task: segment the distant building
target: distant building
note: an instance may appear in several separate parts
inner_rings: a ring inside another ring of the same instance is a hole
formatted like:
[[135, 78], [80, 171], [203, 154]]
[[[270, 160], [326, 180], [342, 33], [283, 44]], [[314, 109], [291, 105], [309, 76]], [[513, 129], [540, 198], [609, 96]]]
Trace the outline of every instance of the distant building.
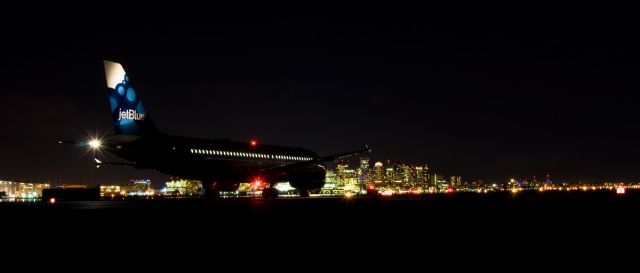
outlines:
[[332, 184], [335, 186], [337, 178], [336, 179], [336, 174], [334, 171], [328, 170], [327, 169], [325, 176], [325, 184]]
[[377, 183], [375, 184], [380, 184], [384, 182], [385, 171], [384, 166], [382, 162], [377, 162], [374, 164], [373, 173], [373, 177], [372, 182]]
[[22, 182], [4, 181], [0, 181], [0, 193], [4, 193], [3, 196], [10, 198], [38, 198], [42, 196], [42, 190], [50, 188], [50, 183], [36, 183]]
[[358, 179], [362, 189], [366, 187], [364, 185], [368, 183], [369, 179], [369, 158], [365, 156], [364, 156], [360, 158], [360, 166], [357, 170]]
[[433, 174], [431, 177], [431, 186], [436, 188], [437, 189], [442, 191], [443, 190], [449, 187], [448, 181], [446, 180], [446, 176], [441, 174]]
[[181, 179], [177, 179], [179, 180], [174, 180], [166, 182], [166, 194], [171, 195], [196, 195], [201, 193], [203, 189], [202, 184], [200, 181]]
[[127, 196], [143, 196], [152, 195], [156, 193], [149, 187], [151, 183], [149, 179], [141, 179], [139, 180], [130, 180], [130, 182], [126, 184], [118, 185], [100, 185], [100, 196], [103, 197], [111, 197], [111, 198]]
[[460, 176], [451, 176], [450, 179], [449, 185], [453, 187], [460, 187], [462, 184], [462, 180]]
[[340, 162], [337, 166], [336, 175], [336, 189], [341, 189], [345, 191], [358, 192], [360, 189], [360, 184], [359, 180], [358, 175], [355, 170], [349, 168], [348, 164], [344, 162]]

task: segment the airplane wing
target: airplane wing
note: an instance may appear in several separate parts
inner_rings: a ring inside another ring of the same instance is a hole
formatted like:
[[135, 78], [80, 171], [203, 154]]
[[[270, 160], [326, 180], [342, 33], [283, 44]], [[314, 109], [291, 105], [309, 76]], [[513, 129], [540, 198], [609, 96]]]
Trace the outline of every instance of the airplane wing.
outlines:
[[357, 155], [370, 153], [373, 150], [369, 146], [365, 145], [364, 149], [356, 150], [337, 154], [321, 157], [317, 159], [309, 161], [297, 162], [267, 168], [259, 170], [262, 172], [276, 171], [285, 170], [292, 168], [300, 167], [305, 165], [329, 162], [348, 157]]
[[104, 162], [96, 158], [94, 158], [96, 168], [100, 168], [103, 165], [112, 165], [129, 166], [136, 167], [138, 166], [134, 163], [118, 162]]
[[343, 158], [361, 154], [370, 153], [371, 153], [372, 149], [369, 146], [365, 145], [364, 149], [346, 152], [327, 156], [322, 157], [318, 160], [322, 162], [328, 162], [337, 160]]

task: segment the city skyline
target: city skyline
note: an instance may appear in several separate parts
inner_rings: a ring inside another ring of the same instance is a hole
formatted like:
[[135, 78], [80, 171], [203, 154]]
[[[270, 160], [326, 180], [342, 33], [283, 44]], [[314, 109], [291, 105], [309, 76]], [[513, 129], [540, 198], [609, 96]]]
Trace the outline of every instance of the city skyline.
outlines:
[[488, 8], [427, 5], [415, 10], [389, 10], [381, 14], [313, 11], [308, 14], [284, 13], [197, 11], [158, 5], [149, 14], [144, 7], [130, 6], [128, 14], [148, 13], [152, 18], [104, 21], [118, 11], [106, 8], [88, 8], [83, 12], [50, 13], [42, 8], [26, 15], [1, 18], [7, 34], [7, 61], [0, 64], [4, 76], [0, 110], [1, 136], [0, 179], [105, 183], [137, 177], [158, 180], [168, 176], [153, 171], [114, 167], [95, 169], [91, 154], [84, 149], [55, 144], [58, 139], [79, 139], [112, 132], [101, 61], [106, 58], [125, 62], [159, 128], [173, 134], [216, 138], [305, 147], [327, 155], [367, 145], [373, 147], [372, 161], [397, 160], [415, 164], [426, 163], [437, 173], [450, 174], [473, 180], [504, 181], [514, 177], [543, 177], [548, 174], [569, 181], [599, 182], [640, 179], [637, 167], [640, 145], [635, 144], [639, 132], [635, 103], [638, 39], [631, 34], [640, 24], [632, 14], [593, 7], [570, 11], [527, 8]]

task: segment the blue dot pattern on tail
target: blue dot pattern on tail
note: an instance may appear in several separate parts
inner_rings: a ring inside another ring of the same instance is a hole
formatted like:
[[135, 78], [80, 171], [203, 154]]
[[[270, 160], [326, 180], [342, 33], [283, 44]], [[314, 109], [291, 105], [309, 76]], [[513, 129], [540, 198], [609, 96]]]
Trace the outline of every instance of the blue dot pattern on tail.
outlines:
[[120, 134], [134, 134], [138, 132], [140, 126], [139, 122], [143, 122], [147, 114], [145, 109], [138, 97], [134, 88], [131, 84], [129, 78], [126, 74], [121, 83], [118, 83], [114, 89], [109, 88], [109, 98], [111, 110], [116, 132]]

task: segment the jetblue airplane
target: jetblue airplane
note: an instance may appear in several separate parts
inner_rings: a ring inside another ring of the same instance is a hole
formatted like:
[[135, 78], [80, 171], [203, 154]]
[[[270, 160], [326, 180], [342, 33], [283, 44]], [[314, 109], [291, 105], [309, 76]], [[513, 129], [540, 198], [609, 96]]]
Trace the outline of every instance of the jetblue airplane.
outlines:
[[121, 64], [105, 60], [104, 64], [111, 114], [114, 126], [114, 135], [102, 139], [86, 142], [89, 146], [112, 153], [130, 162], [103, 162], [96, 158], [97, 166], [108, 164], [136, 166], [136, 168], [153, 169], [169, 175], [201, 181], [207, 195], [216, 196], [222, 190], [236, 190], [241, 182], [260, 182], [271, 186], [263, 189], [263, 197], [277, 197], [277, 191], [274, 187], [275, 183], [287, 181], [300, 192], [300, 196], [308, 196], [309, 191], [321, 188], [325, 181], [325, 163], [341, 158], [371, 152], [367, 146], [360, 150], [322, 157], [308, 149], [262, 144], [255, 141], [240, 142], [218, 139], [204, 139], [169, 135], [158, 130], [142, 103], [139, 95], [133, 86], [131, 79]]

